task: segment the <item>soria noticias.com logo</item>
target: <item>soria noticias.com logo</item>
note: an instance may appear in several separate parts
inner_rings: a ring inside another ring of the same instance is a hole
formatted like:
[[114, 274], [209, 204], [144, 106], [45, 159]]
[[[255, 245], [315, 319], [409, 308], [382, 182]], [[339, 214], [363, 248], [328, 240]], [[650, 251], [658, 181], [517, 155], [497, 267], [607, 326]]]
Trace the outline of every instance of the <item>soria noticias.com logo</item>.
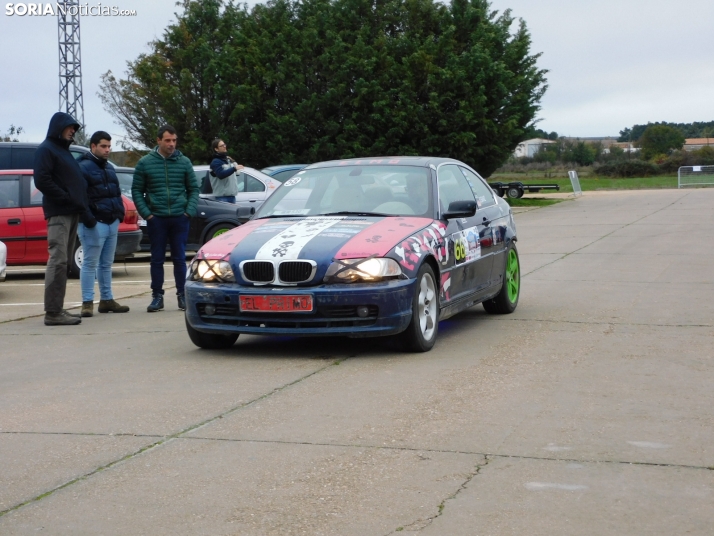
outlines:
[[100, 3], [95, 4], [63, 3], [58, 2], [56, 3], [9, 3], [5, 4], [5, 16], [55, 16], [59, 15], [82, 16], [136, 16], [136, 10], [123, 10], [116, 6], [107, 6]]

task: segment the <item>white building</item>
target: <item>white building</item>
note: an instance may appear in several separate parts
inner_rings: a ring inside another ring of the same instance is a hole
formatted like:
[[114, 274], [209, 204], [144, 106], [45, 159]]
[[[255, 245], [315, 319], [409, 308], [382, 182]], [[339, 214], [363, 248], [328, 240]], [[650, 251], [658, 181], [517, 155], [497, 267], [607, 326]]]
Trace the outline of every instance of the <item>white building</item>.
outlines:
[[519, 143], [514, 152], [514, 156], [518, 158], [523, 157], [533, 157], [544, 145], [557, 143], [556, 142], [548, 139], [534, 138], [536, 139], [527, 140], [523, 142]]

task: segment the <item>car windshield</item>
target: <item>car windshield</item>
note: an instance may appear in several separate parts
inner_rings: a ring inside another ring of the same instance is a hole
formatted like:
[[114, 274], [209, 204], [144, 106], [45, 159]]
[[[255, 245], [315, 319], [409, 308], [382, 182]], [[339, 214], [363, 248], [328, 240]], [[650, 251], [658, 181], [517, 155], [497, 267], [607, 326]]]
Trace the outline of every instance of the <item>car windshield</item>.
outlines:
[[375, 166], [339, 166], [299, 171], [296, 175], [286, 181], [261, 207], [255, 217], [259, 218], [283, 216], [353, 214], [401, 216], [432, 216], [432, 197], [431, 178], [429, 170], [423, 167], [387, 165]]

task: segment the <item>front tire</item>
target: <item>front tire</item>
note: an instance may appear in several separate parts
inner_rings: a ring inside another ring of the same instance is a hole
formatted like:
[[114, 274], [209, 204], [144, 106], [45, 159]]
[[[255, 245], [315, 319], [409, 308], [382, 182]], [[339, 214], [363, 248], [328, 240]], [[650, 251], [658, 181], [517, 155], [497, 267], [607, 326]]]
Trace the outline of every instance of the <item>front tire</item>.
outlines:
[[235, 225], [229, 224], [220, 224], [212, 228], [206, 233], [205, 237], [204, 244], [211, 240], [232, 229], [235, 228]]
[[439, 289], [431, 266], [425, 263], [420, 267], [416, 279], [416, 285], [412, 302], [412, 318], [406, 330], [400, 334], [402, 344], [407, 350], [415, 352], [427, 352], [433, 348], [438, 334], [439, 300]]
[[503, 285], [499, 293], [493, 298], [483, 302], [483, 307], [488, 313], [497, 314], [509, 314], [515, 311], [519, 300], [520, 290], [520, 264], [515, 242], [511, 241], [506, 254], [506, 261], [504, 269], [503, 281]]
[[232, 347], [238, 338], [238, 334], [219, 335], [200, 332], [191, 327], [187, 319], [185, 321], [188, 334], [192, 342], [198, 347], [204, 349], [226, 349]]

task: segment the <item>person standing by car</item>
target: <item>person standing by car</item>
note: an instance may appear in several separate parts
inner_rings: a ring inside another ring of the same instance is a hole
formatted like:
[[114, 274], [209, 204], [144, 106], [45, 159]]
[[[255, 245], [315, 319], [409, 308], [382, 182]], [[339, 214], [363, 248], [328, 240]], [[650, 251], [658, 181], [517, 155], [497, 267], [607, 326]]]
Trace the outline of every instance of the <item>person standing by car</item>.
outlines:
[[46, 266], [44, 302], [45, 314], [44, 323], [49, 326], [62, 325], [76, 325], [81, 323], [81, 316], [69, 313], [63, 309], [66, 290], [68, 256], [74, 249], [74, 244], [80, 219], [89, 228], [95, 227], [96, 221], [88, 207], [87, 191], [80, 167], [69, 150], [75, 134], [81, 126], [70, 114], [58, 112], [51, 118], [46, 138], [38, 147], [34, 156], [34, 184], [43, 195], [43, 211], [47, 224], [49, 258]]
[[170, 247], [179, 310], [185, 310], [184, 286], [186, 274], [185, 251], [188, 235], [190, 218], [196, 215], [199, 193], [199, 189], [191, 161], [176, 149], [177, 139], [176, 130], [170, 125], [164, 125], [158, 130], [157, 147], [138, 162], [133, 175], [132, 194], [133, 200], [141, 217], [147, 221], [147, 230], [151, 243], [151, 261], [150, 265], [152, 300], [147, 308], [147, 312], [155, 312], [164, 308], [164, 263], [167, 242]]
[[236, 202], [236, 195], [238, 192], [238, 185], [235, 173], [244, 167], [236, 163], [233, 159], [228, 156], [226, 143], [220, 139], [214, 139], [211, 145], [213, 152], [213, 159], [210, 164], [210, 183], [216, 200], [232, 203]]
[[108, 164], [108, 157], [111, 150], [111, 137], [106, 131], [96, 131], [90, 139], [90, 152], [83, 155], [79, 162], [86, 185], [90, 209], [97, 223], [91, 228], [82, 223], [78, 224], [78, 235], [83, 248], [83, 260], [80, 273], [82, 300], [81, 317], [93, 317], [94, 284], [95, 276], [99, 283], [100, 297], [98, 308], [99, 313], [124, 313], [129, 311], [129, 307], [121, 305], [114, 300], [111, 286], [112, 268], [117, 242], [119, 223], [124, 219], [125, 211], [119, 181], [113, 167]]

